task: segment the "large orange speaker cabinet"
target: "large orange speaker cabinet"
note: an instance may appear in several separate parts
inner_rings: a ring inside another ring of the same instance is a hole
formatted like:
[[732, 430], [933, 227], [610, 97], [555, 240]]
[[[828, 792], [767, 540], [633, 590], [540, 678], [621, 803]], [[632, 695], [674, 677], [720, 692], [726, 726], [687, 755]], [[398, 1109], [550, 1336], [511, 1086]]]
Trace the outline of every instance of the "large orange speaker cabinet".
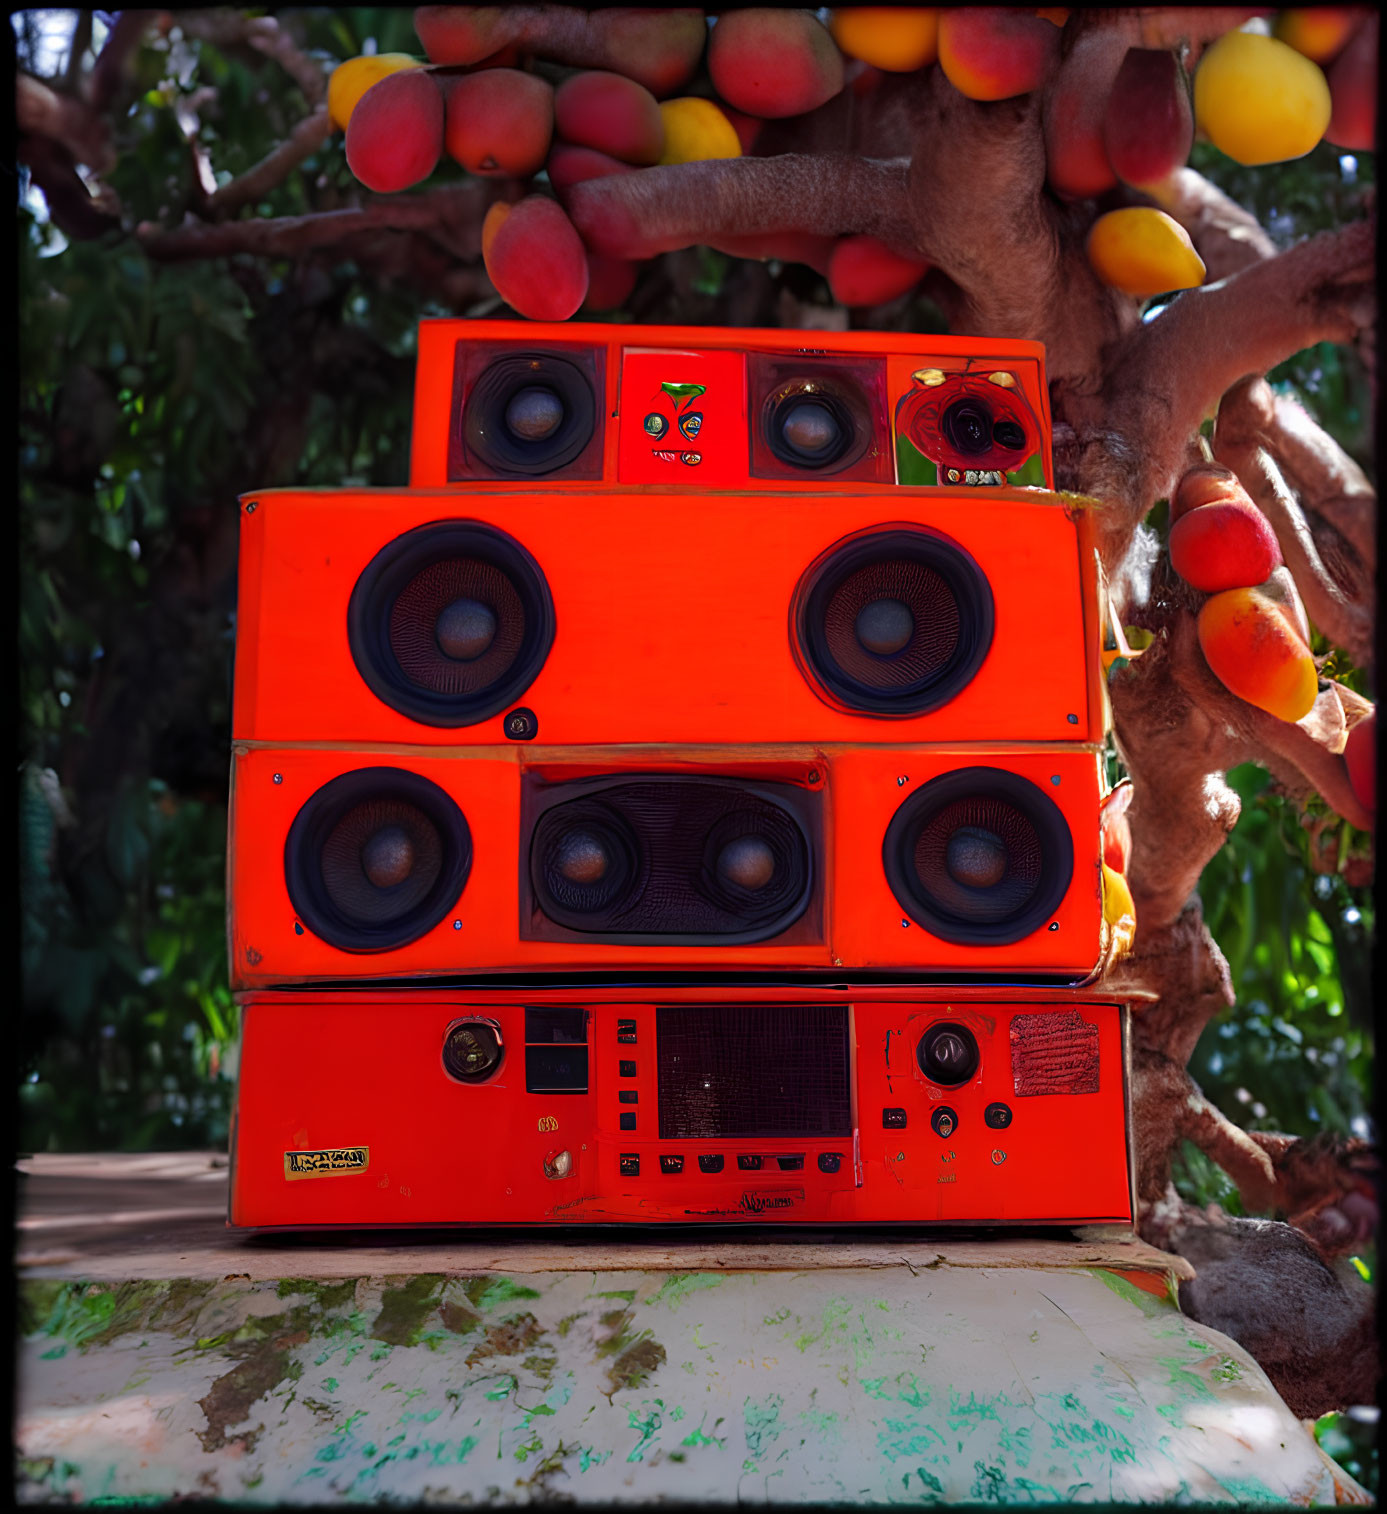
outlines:
[[1114, 1001], [1026, 990], [780, 989], [710, 992], [696, 989], [479, 991], [326, 991], [250, 994], [244, 1002], [239, 1102], [232, 1136], [231, 1221], [242, 1226], [648, 1223], [1126, 1223], [1132, 1217], [1124, 1007]]

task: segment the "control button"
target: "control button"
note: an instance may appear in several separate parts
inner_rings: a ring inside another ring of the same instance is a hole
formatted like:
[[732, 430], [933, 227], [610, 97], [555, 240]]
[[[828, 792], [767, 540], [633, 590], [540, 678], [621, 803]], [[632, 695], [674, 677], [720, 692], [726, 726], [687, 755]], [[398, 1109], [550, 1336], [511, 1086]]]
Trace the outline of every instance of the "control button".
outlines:
[[984, 1122], [987, 1127], [995, 1129], [1005, 1129], [1012, 1123], [1013, 1111], [1007, 1104], [998, 1102], [989, 1104], [984, 1111]]
[[640, 1155], [633, 1153], [622, 1153], [619, 1158], [621, 1176], [640, 1176]]
[[617, 1019], [617, 1042], [628, 1044], [635, 1044], [637, 1040], [635, 1019]]
[[907, 1129], [907, 1111], [903, 1108], [884, 1108], [882, 1112], [882, 1129]]
[[991, 1154], [991, 1159], [994, 1165], [1001, 1166], [1007, 1159], [1007, 1154], [1005, 1150], [999, 1149], [994, 1149]]
[[840, 1153], [834, 1152], [825, 1152], [818, 1155], [818, 1167], [822, 1172], [830, 1174], [836, 1173], [840, 1170], [842, 1158]]
[[665, 1174], [680, 1174], [683, 1169], [684, 1159], [682, 1155], [675, 1155], [661, 1154], [659, 1159], [661, 1172]]
[[623, 1061], [619, 1062], [619, 1075], [624, 1078], [631, 1078], [637, 1076], [637, 1065], [635, 1061]]
[[618, 1094], [619, 1103], [629, 1105], [638, 1103], [638, 1093], [634, 1090], [620, 1090]]
[[979, 1051], [976, 1039], [970, 1030], [958, 1023], [941, 1022], [933, 1025], [926, 1031], [917, 1046], [917, 1061], [924, 1075], [932, 1081], [948, 1087], [957, 1087], [969, 1081], [977, 1071], [979, 1063]]
[[724, 1165], [724, 1157], [720, 1154], [700, 1155], [698, 1159], [699, 1167], [702, 1172], [711, 1174], [722, 1172]]
[[738, 1155], [737, 1162], [738, 1169], [742, 1171], [761, 1171], [763, 1164], [763, 1158], [758, 1155]]
[[636, 1117], [635, 1113], [621, 1113], [619, 1117], [619, 1128], [624, 1131], [634, 1131], [636, 1128]]
[[803, 1169], [804, 1159], [802, 1155], [782, 1156], [776, 1158], [780, 1171], [799, 1171]]
[[932, 1113], [930, 1123], [936, 1134], [945, 1139], [951, 1136], [957, 1128], [958, 1118], [955, 1111], [947, 1106], [940, 1106]]

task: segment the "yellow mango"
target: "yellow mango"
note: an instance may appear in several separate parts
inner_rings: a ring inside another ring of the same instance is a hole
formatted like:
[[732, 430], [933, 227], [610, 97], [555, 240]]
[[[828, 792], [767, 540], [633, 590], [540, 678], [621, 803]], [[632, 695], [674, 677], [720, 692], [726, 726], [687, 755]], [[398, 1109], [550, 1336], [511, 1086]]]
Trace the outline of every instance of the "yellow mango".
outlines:
[[740, 141], [731, 123], [719, 107], [708, 99], [685, 97], [661, 102], [659, 108], [665, 131], [665, 147], [659, 163], [666, 165], [713, 159], [737, 158], [742, 155]]
[[1290, 616], [1279, 604], [1256, 588], [1235, 588], [1211, 595], [1199, 612], [1197, 626], [1200, 645], [1210, 669], [1232, 693], [1249, 703], [1290, 723], [1302, 719], [1314, 705], [1318, 691], [1318, 672], [1309, 647], [1301, 638]]
[[1316, 63], [1277, 38], [1234, 30], [1217, 39], [1203, 54], [1194, 77], [1194, 110], [1196, 125], [1219, 150], [1243, 165], [1258, 165], [1302, 157], [1318, 144], [1330, 122], [1332, 103], [1326, 76]]
[[349, 59], [338, 65], [330, 77], [328, 87], [328, 107], [330, 116], [336, 128], [345, 131], [357, 102], [379, 80], [402, 69], [422, 67], [421, 63], [407, 54], [385, 53]]
[[831, 11], [829, 19], [829, 30], [842, 52], [879, 69], [894, 72], [910, 72], [933, 63], [937, 56], [938, 10], [933, 8], [891, 7], [851, 7]]
[[1204, 279], [1205, 267], [1184, 228], [1165, 212], [1145, 207], [1131, 207], [1110, 212], [1096, 219], [1088, 238], [1086, 254], [1102, 282], [1137, 297], [1198, 286]]

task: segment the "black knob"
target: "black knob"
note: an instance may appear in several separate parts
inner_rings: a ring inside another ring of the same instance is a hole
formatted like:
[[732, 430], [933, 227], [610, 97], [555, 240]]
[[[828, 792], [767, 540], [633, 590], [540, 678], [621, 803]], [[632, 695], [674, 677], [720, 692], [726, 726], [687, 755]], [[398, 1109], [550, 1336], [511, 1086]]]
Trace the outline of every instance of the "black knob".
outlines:
[[498, 1068], [503, 1053], [500, 1038], [494, 1027], [482, 1022], [468, 1022], [454, 1026], [448, 1033], [443, 1046], [443, 1064], [448, 1075], [462, 1083], [475, 1083], [484, 1081]]
[[823, 1152], [818, 1155], [818, 1166], [821, 1171], [827, 1174], [833, 1174], [840, 1171], [842, 1158], [841, 1154], [836, 1152]]
[[958, 1118], [956, 1112], [948, 1106], [939, 1106], [932, 1113], [930, 1123], [936, 1134], [943, 1139], [947, 1139], [956, 1131], [958, 1124]]
[[930, 1027], [917, 1045], [917, 1060], [924, 1075], [932, 1081], [944, 1086], [955, 1087], [965, 1083], [976, 1073], [979, 1063], [979, 1051], [976, 1039], [966, 1027], [953, 1022], [941, 1022]]
[[998, 1102], [989, 1104], [984, 1111], [984, 1122], [987, 1127], [995, 1129], [1005, 1129], [1012, 1123], [1013, 1112], [1007, 1104]]

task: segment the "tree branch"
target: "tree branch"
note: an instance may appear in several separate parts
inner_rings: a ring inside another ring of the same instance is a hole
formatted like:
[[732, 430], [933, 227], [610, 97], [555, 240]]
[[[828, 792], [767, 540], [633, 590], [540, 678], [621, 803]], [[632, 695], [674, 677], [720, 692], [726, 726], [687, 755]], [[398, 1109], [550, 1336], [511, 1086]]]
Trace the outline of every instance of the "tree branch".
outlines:
[[160, 12], [134, 9], [119, 12], [85, 83], [84, 97], [94, 111], [104, 112], [113, 101], [125, 74], [127, 60]]
[[787, 155], [778, 157], [704, 161], [649, 169], [582, 182], [568, 192], [568, 210], [586, 245], [595, 252], [624, 257], [646, 257], [691, 245], [793, 232], [817, 235], [871, 234], [901, 252], [913, 254], [914, 240], [907, 196], [907, 161], [863, 159], [855, 155]]
[[322, 66], [300, 50], [290, 34], [272, 16], [248, 17], [227, 9], [179, 11], [178, 23], [185, 35], [203, 40], [222, 50], [238, 46], [247, 46], [276, 62], [297, 84], [310, 105], [315, 108], [323, 102], [326, 94], [327, 76]]
[[104, 174], [114, 167], [117, 158], [111, 147], [106, 124], [87, 104], [76, 98], [59, 94], [47, 85], [29, 75], [21, 73], [16, 76], [15, 98], [16, 122], [20, 132], [49, 138], [65, 147], [76, 162], [84, 164], [95, 173]]
[[290, 217], [249, 219], [211, 224], [190, 222], [172, 232], [145, 221], [134, 232], [149, 256], [161, 261], [181, 261], [245, 253], [262, 256], [297, 256], [315, 248], [336, 244], [361, 232], [375, 230], [413, 230], [437, 227], [470, 228], [480, 244], [478, 225], [488, 203], [502, 193], [492, 181], [474, 180], [421, 194], [373, 198], [362, 207]]
[[329, 138], [333, 128], [326, 107], [322, 106], [298, 123], [289, 137], [250, 169], [214, 191], [207, 199], [207, 212], [214, 216], [230, 213], [249, 203], [257, 201], [282, 182]]
[[1149, 188], [1146, 193], [1157, 205], [1186, 229], [1206, 267], [1207, 282], [1217, 282], [1253, 264], [1277, 256], [1277, 247], [1256, 218], [1196, 171], [1186, 166], [1176, 171], [1165, 183]]

